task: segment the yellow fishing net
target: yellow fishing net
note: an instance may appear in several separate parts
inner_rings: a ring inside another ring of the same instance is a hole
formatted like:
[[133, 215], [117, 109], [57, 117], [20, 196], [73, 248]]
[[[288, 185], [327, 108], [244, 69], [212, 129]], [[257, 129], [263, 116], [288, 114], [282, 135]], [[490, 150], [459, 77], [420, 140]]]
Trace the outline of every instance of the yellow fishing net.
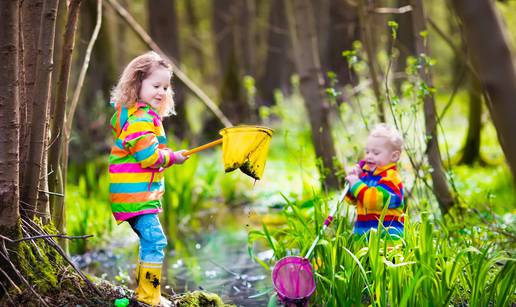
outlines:
[[223, 129], [219, 132], [223, 139], [222, 144], [223, 158], [225, 171], [229, 172], [238, 168], [246, 174], [258, 180], [262, 177], [272, 135], [272, 129], [266, 127], [254, 126], [236, 126]]

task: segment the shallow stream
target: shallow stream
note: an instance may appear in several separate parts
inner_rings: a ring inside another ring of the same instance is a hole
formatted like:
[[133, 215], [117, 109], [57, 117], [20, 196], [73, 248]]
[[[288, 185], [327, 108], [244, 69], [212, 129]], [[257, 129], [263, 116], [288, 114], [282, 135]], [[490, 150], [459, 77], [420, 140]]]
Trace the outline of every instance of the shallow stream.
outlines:
[[[234, 304], [238, 306], [266, 306], [273, 292], [270, 272], [252, 260], [248, 253], [247, 240], [247, 234], [250, 227], [256, 228], [259, 219], [256, 214], [246, 207], [233, 209], [228, 209], [225, 205], [218, 208], [200, 212], [196, 218], [196, 230], [186, 231], [179, 230], [177, 234], [171, 237], [176, 237], [167, 249], [162, 282], [162, 291], [172, 294], [201, 289], [218, 294], [225, 303]], [[138, 238], [132, 231], [126, 222], [116, 228], [111, 238], [98, 249], [82, 255], [77, 255], [73, 258], [83, 271], [119, 284], [125, 285], [131, 289], [135, 287], [134, 275], [135, 263], [137, 258]], [[261, 252], [262, 258], [266, 260], [271, 253]], [[186, 226], [178, 226], [177, 229], [187, 229]]]

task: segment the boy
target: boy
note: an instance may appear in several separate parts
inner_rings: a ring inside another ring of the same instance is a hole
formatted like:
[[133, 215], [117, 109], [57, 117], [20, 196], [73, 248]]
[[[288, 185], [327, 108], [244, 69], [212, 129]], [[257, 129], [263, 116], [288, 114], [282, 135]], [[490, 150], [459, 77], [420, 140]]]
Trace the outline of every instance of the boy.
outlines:
[[383, 222], [383, 226], [393, 239], [403, 236], [404, 222], [404, 194], [401, 179], [396, 167], [396, 162], [400, 159], [403, 143], [403, 139], [397, 130], [383, 123], [376, 126], [370, 133], [367, 139], [364, 159], [347, 174], [346, 179], [352, 187], [346, 198], [357, 206], [357, 219], [354, 228], [354, 234], [361, 235], [368, 233], [370, 229], [377, 229], [380, 218], [384, 207], [388, 206]]

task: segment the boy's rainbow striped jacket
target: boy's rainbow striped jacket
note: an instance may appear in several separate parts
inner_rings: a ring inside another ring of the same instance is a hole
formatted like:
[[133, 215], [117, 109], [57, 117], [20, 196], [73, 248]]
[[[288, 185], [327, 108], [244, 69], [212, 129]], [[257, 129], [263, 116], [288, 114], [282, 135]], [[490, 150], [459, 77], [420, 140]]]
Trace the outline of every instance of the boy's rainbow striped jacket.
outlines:
[[115, 140], [109, 158], [110, 197], [113, 214], [118, 224], [137, 215], [161, 212], [161, 204], [160, 200], [164, 192], [164, 169], [174, 164], [174, 152], [167, 147], [166, 137], [160, 117], [149, 105], [139, 102], [133, 107], [128, 109], [119, 105], [111, 120], [111, 126]]
[[359, 179], [351, 188], [347, 195], [347, 199], [357, 205], [357, 219], [354, 228], [354, 233], [361, 235], [373, 228], [377, 229], [378, 225], [383, 209], [388, 206], [383, 222], [384, 226], [390, 234], [402, 236], [404, 227], [404, 196], [403, 185], [399, 174], [396, 165], [393, 163], [382, 167], [378, 167], [373, 171], [369, 170], [367, 165], [362, 167], [363, 172]]

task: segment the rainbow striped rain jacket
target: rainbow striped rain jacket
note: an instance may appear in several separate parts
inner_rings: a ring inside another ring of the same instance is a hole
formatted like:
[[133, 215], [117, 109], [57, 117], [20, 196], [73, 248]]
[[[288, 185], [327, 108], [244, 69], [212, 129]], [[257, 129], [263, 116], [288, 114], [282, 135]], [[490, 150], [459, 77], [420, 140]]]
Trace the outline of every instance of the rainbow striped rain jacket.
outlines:
[[404, 224], [404, 196], [403, 187], [400, 176], [394, 163], [381, 167], [377, 167], [374, 171], [370, 171], [367, 165], [363, 166], [363, 171], [359, 181], [352, 186], [346, 198], [357, 205], [357, 219], [354, 228], [354, 233], [360, 235], [367, 233], [372, 228], [377, 229], [378, 225], [383, 209], [388, 206], [383, 222], [383, 225], [391, 235], [403, 236]]
[[164, 192], [164, 169], [174, 164], [174, 155], [172, 150], [166, 147], [167, 141], [161, 120], [157, 113], [148, 105], [141, 102], [129, 109], [119, 105], [111, 120], [111, 126], [115, 140], [109, 158], [110, 197], [113, 214], [115, 219], [119, 223], [138, 215], [161, 212], [161, 204], [160, 200]]

